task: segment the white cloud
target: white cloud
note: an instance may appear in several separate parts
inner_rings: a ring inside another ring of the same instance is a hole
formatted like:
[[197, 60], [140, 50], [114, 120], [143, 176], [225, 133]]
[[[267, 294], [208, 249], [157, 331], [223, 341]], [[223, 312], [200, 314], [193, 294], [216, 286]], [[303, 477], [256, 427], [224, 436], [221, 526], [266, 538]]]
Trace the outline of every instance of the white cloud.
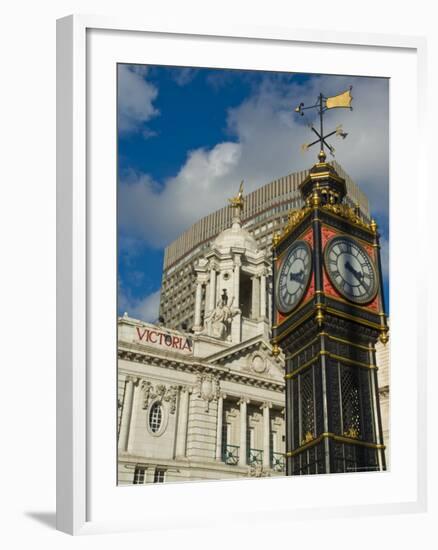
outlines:
[[182, 68], [172, 68], [172, 76], [175, 82], [180, 86], [184, 86], [190, 83], [197, 75], [199, 70], [195, 68], [184, 67]]
[[127, 296], [123, 292], [119, 292], [119, 309], [122, 313], [127, 312], [129, 316], [148, 322], [154, 322], [157, 320], [159, 311], [160, 289], [140, 299], [134, 299]]
[[312, 79], [303, 85], [288, 85], [281, 79], [265, 79], [248, 99], [228, 113], [227, 128], [231, 140], [218, 144], [210, 149], [201, 148], [188, 153], [186, 161], [176, 176], [167, 180], [161, 187], [146, 174], [138, 174], [121, 185], [119, 210], [122, 227], [127, 233], [146, 240], [150, 246], [162, 247], [201, 217], [225, 205], [228, 197], [234, 194], [241, 179], [245, 179], [245, 191], [248, 192], [276, 178], [298, 170], [309, 168], [315, 161], [317, 151], [315, 147], [305, 155], [300, 154], [301, 143], [313, 141], [312, 133], [292, 110], [301, 100], [307, 105], [313, 104], [320, 89], [329, 96], [338, 93], [353, 84], [354, 108], [352, 112], [339, 109], [326, 113], [326, 132], [342, 123], [349, 136], [345, 141], [336, 139], [331, 141], [337, 150], [337, 160], [368, 195], [373, 211], [381, 214], [386, 212], [388, 197], [387, 181], [388, 175], [388, 106], [384, 100], [388, 85], [385, 80], [322, 76]]
[[157, 88], [152, 84], [145, 80], [147, 73], [147, 67], [143, 66], [129, 65], [120, 65], [118, 71], [118, 118], [119, 130], [123, 133], [130, 133], [142, 130], [145, 137], [150, 137], [155, 134], [144, 127], [145, 123], [158, 114], [158, 110], [154, 107], [153, 102], [156, 98], [158, 94]]

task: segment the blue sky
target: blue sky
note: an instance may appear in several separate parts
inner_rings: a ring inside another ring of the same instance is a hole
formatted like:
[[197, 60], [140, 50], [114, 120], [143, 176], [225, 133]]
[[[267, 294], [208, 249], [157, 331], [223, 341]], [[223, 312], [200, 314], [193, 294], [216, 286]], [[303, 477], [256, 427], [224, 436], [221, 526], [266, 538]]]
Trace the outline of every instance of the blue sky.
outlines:
[[199, 218], [223, 206], [235, 192], [241, 179], [245, 179], [245, 191], [249, 192], [274, 179], [295, 171], [309, 168], [315, 161], [316, 148], [303, 155], [299, 145], [314, 140], [306, 125], [313, 117], [299, 118], [292, 109], [301, 101], [309, 105], [321, 90], [325, 95], [333, 95], [353, 85], [353, 111], [336, 110], [326, 113], [326, 129], [334, 128], [341, 122], [349, 135], [345, 141], [335, 141], [336, 159], [369, 197], [372, 212], [380, 226], [386, 288], [388, 271], [388, 152], [389, 134], [388, 83], [387, 79], [232, 70], [200, 69], [130, 65], [118, 65], [118, 110], [119, 224], [118, 229], [119, 313], [126, 311], [132, 316], [151, 321], [157, 318], [164, 247]]

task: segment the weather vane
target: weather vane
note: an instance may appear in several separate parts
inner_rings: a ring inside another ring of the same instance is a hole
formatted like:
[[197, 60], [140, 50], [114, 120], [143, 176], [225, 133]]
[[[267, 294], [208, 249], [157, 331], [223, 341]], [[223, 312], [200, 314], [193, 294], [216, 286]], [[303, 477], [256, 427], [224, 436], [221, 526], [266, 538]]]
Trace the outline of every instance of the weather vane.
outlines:
[[324, 135], [323, 118], [325, 112], [330, 109], [337, 108], [347, 108], [352, 110], [351, 102], [353, 98], [351, 94], [352, 86], [349, 89], [335, 96], [327, 97], [320, 93], [314, 105], [306, 106], [302, 102], [295, 108], [295, 112], [304, 117], [304, 110], [312, 109], [316, 109], [319, 115], [320, 123], [320, 127], [319, 131], [311, 124], [309, 124], [310, 129], [319, 137], [311, 143], [302, 145], [302, 150], [306, 152], [309, 148], [318, 143], [320, 144], [320, 152], [318, 156], [321, 162], [324, 162], [326, 157], [324, 149], [324, 145], [334, 157], [335, 148], [327, 142], [327, 138], [335, 135], [344, 139], [349, 135], [343, 131], [342, 125], [338, 125], [334, 131]]

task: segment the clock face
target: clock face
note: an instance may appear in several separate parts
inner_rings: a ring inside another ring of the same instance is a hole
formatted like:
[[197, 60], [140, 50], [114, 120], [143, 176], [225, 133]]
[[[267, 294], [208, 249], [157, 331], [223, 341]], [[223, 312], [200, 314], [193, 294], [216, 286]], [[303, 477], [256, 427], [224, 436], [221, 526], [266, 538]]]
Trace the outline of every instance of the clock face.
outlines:
[[297, 241], [292, 246], [287, 253], [282, 263], [277, 276], [276, 293], [278, 309], [283, 312], [287, 313], [293, 310], [298, 304], [302, 298], [307, 288], [310, 279], [311, 271], [311, 250], [309, 245], [304, 241]]
[[324, 253], [325, 268], [332, 284], [344, 297], [353, 302], [361, 304], [369, 302], [375, 297], [378, 287], [376, 270], [374, 264], [366, 250], [354, 240], [348, 237], [341, 236], [332, 238], [326, 246]]

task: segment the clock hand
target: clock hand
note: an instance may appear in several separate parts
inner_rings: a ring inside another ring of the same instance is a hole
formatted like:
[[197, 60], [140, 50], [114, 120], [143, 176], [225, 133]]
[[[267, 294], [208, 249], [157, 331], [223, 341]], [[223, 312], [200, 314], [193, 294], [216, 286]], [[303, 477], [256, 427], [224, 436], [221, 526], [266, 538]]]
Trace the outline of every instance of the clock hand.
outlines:
[[302, 283], [304, 274], [304, 270], [299, 271], [301, 272], [293, 273], [291, 271], [290, 275], [290, 279], [299, 283]]
[[362, 284], [363, 274], [363, 273], [356, 271], [351, 265], [348, 261], [345, 264], [345, 268], [353, 274], [360, 284], [361, 282]]

